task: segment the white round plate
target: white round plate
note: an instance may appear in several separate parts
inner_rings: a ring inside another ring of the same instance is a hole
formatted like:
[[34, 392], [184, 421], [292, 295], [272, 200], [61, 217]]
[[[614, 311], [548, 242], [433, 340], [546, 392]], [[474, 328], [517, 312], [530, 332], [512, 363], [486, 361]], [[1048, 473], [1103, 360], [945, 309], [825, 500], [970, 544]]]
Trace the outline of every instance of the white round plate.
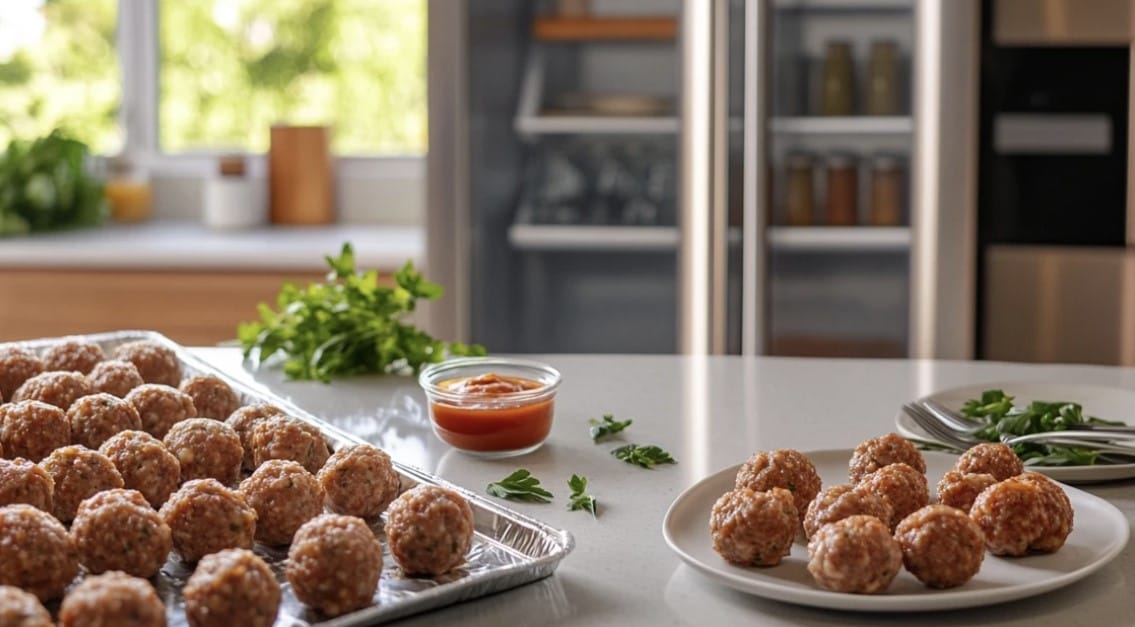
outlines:
[[[1064, 487], [1075, 511], [1074, 529], [1063, 548], [1054, 553], [1016, 558], [999, 558], [987, 553], [978, 575], [960, 587], [942, 590], [928, 589], [903, 569], [886, 592], [875, 596], [839, 593], [819, 588], [806, 569], [808, 558], [805, 544], [799, 539], [779, 566], [768, 568], [747, 568], [730, 565], [714, 552], [708, 526], [711, 507], [722, 494], [732, 488], [738, 466], [729, 467], [702, 480], [679, 495], [666, 513], [662, 532], [668, 545], [684, 562], [711, 579], [735, 589], [766, 598], [809, 606], [856, 611], [893, 612], [942, 610], [989, 605], [1036, 595], [1071, 584], [1093, 573], [1119, 554], [1128, 540], [1128, 522], [1116, 507], [1100, 498], [1072, 487]], [[847, 482], [847, 465], [852, 451], [848, 450], [806, 452], [816, 466], [826, 486]], [[931, 487], [952, 467], [956, 456], [928, 451], [925, 455]]]
[[[924, 400], [932, 400], [952, 409], [960, 409], [967, 400], [978, 398], [984, 390], [999, 389], [1014, 397], [1015, 404], [1022, 405], [1036, 400], [1077, 402], [1082, 405], [1085, 414], [1111, 420], [1129, 421], [1135, 418], [1135, 391], [1120, 388], [1082, 384], [1058, 383], [986, 383], [941, 391], [927, 396]], [[1040, 472], [1056, 480], [1068, 483], [1091, 483], [1135, 478], [1135, 463], [1129, 464], [1099, 464], [1084, 466], [1029, 466], [1029, 470]], [[896, 427], [900, 434], [911, 438], [933, 440], [910, 417], [900, 410], [896, 417]]]

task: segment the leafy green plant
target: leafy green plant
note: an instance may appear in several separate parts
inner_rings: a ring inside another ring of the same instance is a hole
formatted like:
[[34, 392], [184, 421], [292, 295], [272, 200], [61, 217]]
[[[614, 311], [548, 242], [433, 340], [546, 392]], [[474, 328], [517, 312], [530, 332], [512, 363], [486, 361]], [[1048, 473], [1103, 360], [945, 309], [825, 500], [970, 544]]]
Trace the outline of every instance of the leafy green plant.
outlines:
[[597, 516], [597, 501], [594, 496], [590, 495], [586, 493], [588, 482], [587, 478], [573, 473], [571, 477], [567, 482], [571, 493], [569, 497], [568, 510], [573, 511], [582, 510], [590, 512], [594, 517]]
[[637, 465], [643, 468], [652, 469], [655, 464], [676, 464], [677, 462], [667, 451], [655, 445], [647, 445], [629, 444], [612, 450], [611, 454], [618, 459], [632, 465]]
[[85, 164], [90, 154], [86, 145], [56, 130], [46, 136], [30, 141], [12, 141], [0, 156], [0, 235], [15, 235], [38, 231], [46, 231], [97, 225], [103, 222], [108, 212], [101, 182], [86, 173]]
[[611, 437], [621, 432], [633, 423], [633, 420], [619, 421], [615, 420], [613, 414], [604, 414], [601, 420], [593, 418], [589, 419], [590, 428], [589, 433], [593, 441], [597, 443], [606, 438]]
[[513, 500], [546, 503], [551, 501], [554, 497], [552, 493], [540, 486], [540, 480], [532, 475], [527, 469], [519, 469], [497, 482], [489, 483], [485, 489], [488, 494], [501, 498]]

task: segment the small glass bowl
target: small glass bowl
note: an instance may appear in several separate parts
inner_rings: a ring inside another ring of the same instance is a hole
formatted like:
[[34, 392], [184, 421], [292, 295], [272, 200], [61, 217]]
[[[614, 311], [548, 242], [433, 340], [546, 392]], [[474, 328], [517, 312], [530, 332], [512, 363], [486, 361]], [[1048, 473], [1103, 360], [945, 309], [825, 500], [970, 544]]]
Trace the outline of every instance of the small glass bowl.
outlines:
[[[539, 448], [550, 433], [553, 419], [555, 393], [561, 381], [561, 374], [550, 366], [532, 361], [494, 357], [455, 358], [426, 367], [419, 376], [419, 382], [427, 397], [430, 419], [437, 437], [455, 448], [471, 455], [487, 458], [501, 458], [526, 454]], [[455, 390], [455, 386], [467, 380], [489, 374], [530, 382], [532, 389], [502, 392]]]

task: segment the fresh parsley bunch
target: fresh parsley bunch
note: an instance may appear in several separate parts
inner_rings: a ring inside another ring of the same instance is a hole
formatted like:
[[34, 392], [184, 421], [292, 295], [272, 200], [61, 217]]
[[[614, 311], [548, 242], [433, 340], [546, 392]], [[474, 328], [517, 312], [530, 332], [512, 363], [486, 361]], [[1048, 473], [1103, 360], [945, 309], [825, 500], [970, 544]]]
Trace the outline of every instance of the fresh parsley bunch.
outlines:
[[380, 285], [377, 271], [356, 272], [354, 249], [346, 242], [337, 257], [325, 257], [331, 269], [325, 281], [302, 288], [286, 282], [277, 297], [277, 311], [262, 303], [259, 307], [260, 320], [239, 324], [238, 338], [246, 358], [252, 357], [258, 363], [279, 354], [285, 356], [284, 373], [290, 379], [329, 381], [334, 377], [370, 373], [417, 373], [424, 365], [439, 362], [451, 355], [486, 355], [485, 347], [438, 340], [403, 319], [415, 310], [417, 299], [433, 300], [443, 295], [442, 287], [428, 281], [408, 262], [393, 275], [395, 286]]

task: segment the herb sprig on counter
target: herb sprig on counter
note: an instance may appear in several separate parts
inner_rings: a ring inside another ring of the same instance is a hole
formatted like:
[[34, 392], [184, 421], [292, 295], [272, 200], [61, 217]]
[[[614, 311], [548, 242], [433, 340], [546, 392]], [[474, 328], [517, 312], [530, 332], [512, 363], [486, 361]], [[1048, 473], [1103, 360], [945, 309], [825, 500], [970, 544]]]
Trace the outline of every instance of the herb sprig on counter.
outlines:
[[637, 465], [643, 468], [652, 469], [655, 464], [676, 464], [677, 462], [668, 452], [655, 445], [647, 445], [629, 444], [612, 450], [611, 454], [618, 459], [630, 464]]
[[540, 487], [540, 480], [535, 477], [526, 469], [519, 469], [497, 482], [489, 483], [486, 488], [486, 492], [495, 497], [513, 500], [546, 503], [550, 502], [554, 497], [552, 493], [545, 489]]
[[591, 513], [593, 517], [597, 517], [597, 500], [592, 496], [586, 493], [588, 482], [588, 478], [573, 474], [567, 483], [571, 492], [567, 508], [571, 511], [583, 510]]
[[615, 421], [613, 414], [604, 414], [601, 420], [593, 418], [589, 419], [590, 428], [589, 432], [592, 440], [597, 443], [604, 439], [615, 435], [621, 432], [633, 423], [633, 420]]
[[279, 354], [285, 355], [284, 373], [290, 379], [329, 381], [334, 377], [370, 373], [417, 373], [423, 365], [439, 362], [448, 356], [487, 354], [483, 346], [438, 340], [404, 320], [415, 310], [418, 299], [434, 300], [443, 294], [442, 286], [427, 281], [409, 261], [393, 275], [394, 286], [381, 285], [377, 271], [356, 272], [354, 249], [346, 242], [337, 257], [326, 256], [326, 260], [331, 269], [325, 281], [301, 288], [289, 283], [284, 284], [277, 298], [277, 311], [262, 303], [259, 308], [260, 320], [239, 324], [238, 338], [246, 358], [252, 357], [258, 363]]

